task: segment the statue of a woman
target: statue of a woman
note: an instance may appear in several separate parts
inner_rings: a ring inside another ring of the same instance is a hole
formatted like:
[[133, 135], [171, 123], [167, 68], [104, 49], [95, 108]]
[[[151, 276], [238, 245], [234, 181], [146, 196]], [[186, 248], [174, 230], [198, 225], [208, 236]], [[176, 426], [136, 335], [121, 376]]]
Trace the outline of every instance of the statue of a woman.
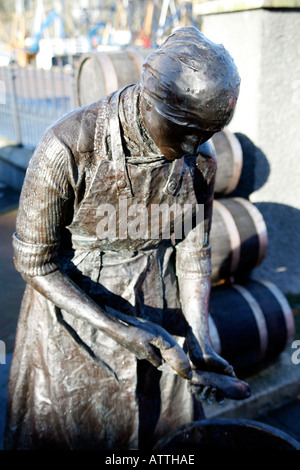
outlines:
[[[27, 282], [19, 320], [9, 386], [6, 437], [6, 449], [136, 449], [150, 447], [165, 433], [201, 417], [201, 407], [188, 386], [196, 369], [234, 376], [233, 368], [213, 351], [209, 339], [207, 312], [210, 287], [210, 253], [209, 240], [216, 159], [207, 140], [226, 125], [233, 113], [238, 94], [240, 79], [234, 62], [222, 45], [214, 44], [193, 26], [176, 30], [144, 63], [141, 83], [129, 86], [87, 106], [75, 110], [57, 122], [47, 130], [31, 159], [22, 191], [15, 233], [13, 239], [16, 267]], [[168, 208], [174, 204], [177, 208], [192, 207], [191, 228], [180, 237], [173, 227], [181, 225], [172, 211], [167, 219], [150, 217], [154, 208]], [[222, 393], [214, 386], [201, 387], [194, 383], [194, 390], [204, 398], [222, 400]], [[195, 210], [202, 207], [204, 216], [200, 223], [195, 225]], [[143, 212], [146, 230], [136, 221]], [[104, 219], [111, 229], [104, 231]]]

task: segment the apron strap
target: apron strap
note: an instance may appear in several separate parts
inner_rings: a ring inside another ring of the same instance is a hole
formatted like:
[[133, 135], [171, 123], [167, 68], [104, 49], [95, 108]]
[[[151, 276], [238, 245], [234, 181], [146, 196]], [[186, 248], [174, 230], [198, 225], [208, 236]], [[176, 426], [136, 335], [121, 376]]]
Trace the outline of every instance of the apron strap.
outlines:
[[121, 137], [121, 133], [119, 117], [119, 103], [120, 95], [124, 89], [125, 89], [129, 86], [125, 86], [120, 90], [117, 91], [113, 97], [110, 103], [110, 129], [111, 145], [112, 159], [114, 166], [116, 174], [118, 196], [130, 198], [133, 197], [133, 193], [130, 180], [128, 175], [125, 156]]

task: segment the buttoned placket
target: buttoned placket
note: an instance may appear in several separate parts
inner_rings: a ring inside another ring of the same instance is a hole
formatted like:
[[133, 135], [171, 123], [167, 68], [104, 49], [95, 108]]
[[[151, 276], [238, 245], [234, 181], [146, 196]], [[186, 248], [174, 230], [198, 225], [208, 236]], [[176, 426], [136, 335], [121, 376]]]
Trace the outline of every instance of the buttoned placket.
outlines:
[[169, 176], [165, 186], [163, 190], [164, 193], [170, 196], [174, 196], [176, 193], [180, 185], [183, 173], [184, 160], [184, 156], [182, 158], [175, 160], [172, 162]]
[[115, 94], [112, 99], [111, 104], [110, 131], [112, 159], [116, 173], [116, 179], [118, 195], [121, 197], [126, 197], [133, 198], [133, 193], [131, 183], [128, 174], [126, 163], [126, 159], [122, 143], [121, 137], [121, 133], [119, 115], [119, 103], [120, 95], [126, 86]]

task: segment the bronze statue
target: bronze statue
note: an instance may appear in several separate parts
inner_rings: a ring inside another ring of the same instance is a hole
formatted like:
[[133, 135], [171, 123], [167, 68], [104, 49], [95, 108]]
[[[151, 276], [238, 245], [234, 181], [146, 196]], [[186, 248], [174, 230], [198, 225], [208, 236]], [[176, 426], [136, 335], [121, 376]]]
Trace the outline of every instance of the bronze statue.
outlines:
[[[216, 159], [207, 140], [224, 127], [232, 115], [238, 95], [240, 79], [234, 62], [224, 47], [213, 43], [193, 26], [176, 30], [144, 63], [141, 83], [129, 86], [87, 106], [76, 109], [48, 129], [31, 159], [22, 191], [17, 221], [17, 230], [13, 238], [16, 267], [27, 282], [20, 315], [9, 385], [6, 434], [6, 449], [132, 449], [151, 448], [158, 439], [178, 426], [203, 417], [201, 404], [196, 398], [221, 401], [224, 397], [243, 398], [249, 394], [247, 385], [237, 380], [231, 366], [213, 351], [209, 339], [207, 312], [210, 289], [210, 253], [209, 240]], [[176, 214], [169, 218], [170, 236], [163, 236], [166, 228], [161, 217], [155, 219], [156, 236], [152, 236], [151, 216], [139, 219], [142, 213], [148, 216], [152, 207], [168, 207], [175, 203], [179, 207], [192, 207], [191, 228], [180, 239], [175, 232]], [[195, 209], [204, 206], [204, 221], [195, 224]], [[123, 227], [130, 213], [132, 226]]]

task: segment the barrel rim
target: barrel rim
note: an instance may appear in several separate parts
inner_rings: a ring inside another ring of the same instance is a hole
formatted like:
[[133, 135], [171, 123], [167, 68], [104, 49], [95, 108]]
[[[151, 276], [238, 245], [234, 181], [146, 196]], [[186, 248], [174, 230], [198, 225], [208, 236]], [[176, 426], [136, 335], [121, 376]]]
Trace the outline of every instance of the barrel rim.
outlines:
[[223, 129], [223, 133], [227, 139], [232, 151], [233, 157], [234, 155], [233, 161], [234, 163], [232, 176], [229, 184], [224, 194], [229, 194], [235, 190], [239, 182], [241, 175], [243, 164], [243, 154], [242, 147], [237, 137], [231, 132], [227, 129]]
[[210, 418], [196, 421], [182, 425], [169, 433], [158, 441], [153, 448], [153, 450], [163, 450], [165, 445], [167, 445], [178, 434], [186, 432], [187, 433], [191, 430], [198, 427], [203, 427], [224, 426], [224, 429], [235, 425], [243, 427], [249, 427], [254, 428], [261, 432], [271, 434], [278, 439], [289, 444], [297, 450], [300, 450], [300, 443], [288, 434], [283, 431], [268, 424], [251, 419], [239, 418]]
[[268, 347], [268, 331], [265, 317], [263, 312], [259, 304], [255, 298], [252, 294], [247, 288], [247, 287], [240, 284], [232, 284], [232, 287], [242, 296], [249, 306], [252, 312], [257, 325], [258, 332], [260, 343], [260, 359], [262, 360], [266, 355]]
[[[84, 64], [87, 60], [97, 58], [102, 66], [102, 69], [105, 83], [106, 95], [117, 90], [119, 88], [118, 83], [118, 79], [116, 71], [113, 63], [111, 58], [106, 52], [102, 51], [89, 51], [81, 56], [81, 57], [74, 72], [73, 91], [74, 95], [75, 103], [77, 107], [84, 106], [80, 101], [79, 86], [79, 79], [82, 68]], [[99, 95], [99, 99], [101, 98]]]
[[268, 233], [266, 224], [264, 220], [263, 216], [257, 207], [250, 201], [244, 198], [240, 197], [234, 197], [232, 199], [244, 206], [252, 220], [256, 230], [257, 235], [259, 238], [259, 251], [256, 264], [254, 268], [260, 265], [265, 258], [267, 253], [268, 243]]
[[241, 245], [241, 241], [239, 231], [233, 216], [227, 207], [223, 203], [222, 205], [222, 200], [218, 200], [214, 199], [213, 204], [217, 209], [225, 225], [228, 234], [231, 251], [231, 260], [229, 272], [229, 275], [234, 273], [237, 271], [240, 261]]
[[139, 72], [140, 75], [142, 71], [142, 67], [145, 61], [145, 58], [140, 53], [137, 49], [130, 47], [125, 49], [128, 55], [132, 58], [138, 72]]
[[281, 307], [286, 326], [287, 337], [286, 338], [286, 348], [290, 345], [295, 334], [295, 326], [292, 308], [291, 307], [287, 299], [283, 293], [278, 287], [277, 285], [272, 282], [268, 280], [260, 279], [255, 279], [254, 282], [257, 282], [265, 286], [273, 295]]
[[[227, 142], [230, 148], [232, 156], [233, 168], [232, 174], [230, 178], [229, 182], [227, 186], [224, 190], [220, 191], [215, 191], [218, 193], [223, 195], [227, 195], [235, 190], [239, 182], [241, 176], [243, 164], [243, 152], [242, 147], [237, 137], [231, 132], [226, 128], [216, 133], [223, 135]], [[214, 140], [214, 136], [209, 140], [218, 158], [218, 156]]]

